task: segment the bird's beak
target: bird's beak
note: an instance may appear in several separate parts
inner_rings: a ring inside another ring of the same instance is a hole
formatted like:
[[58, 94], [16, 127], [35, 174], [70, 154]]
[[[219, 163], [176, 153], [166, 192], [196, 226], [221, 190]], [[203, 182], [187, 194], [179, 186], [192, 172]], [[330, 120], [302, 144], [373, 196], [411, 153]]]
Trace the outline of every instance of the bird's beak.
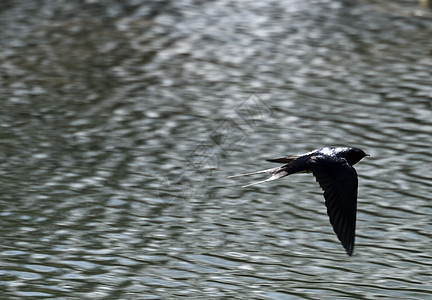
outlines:
[[367, 157], [371, 156], [369, 155], [371, 154], [366, 154]]

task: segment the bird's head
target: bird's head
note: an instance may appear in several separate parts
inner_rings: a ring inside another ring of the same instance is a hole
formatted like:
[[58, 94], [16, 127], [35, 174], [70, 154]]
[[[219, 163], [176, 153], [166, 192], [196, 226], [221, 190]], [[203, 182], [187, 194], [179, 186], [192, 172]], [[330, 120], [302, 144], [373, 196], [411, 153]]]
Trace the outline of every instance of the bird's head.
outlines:
[[346, 156], [346, 158], [349, 164], [352, 165], [356, 164], [357, 163], [362, 159], [367, 156], [371, 156], [369, 154], [365, 153], [362, 149], [356, 148], [351, 148], [347, 151]]

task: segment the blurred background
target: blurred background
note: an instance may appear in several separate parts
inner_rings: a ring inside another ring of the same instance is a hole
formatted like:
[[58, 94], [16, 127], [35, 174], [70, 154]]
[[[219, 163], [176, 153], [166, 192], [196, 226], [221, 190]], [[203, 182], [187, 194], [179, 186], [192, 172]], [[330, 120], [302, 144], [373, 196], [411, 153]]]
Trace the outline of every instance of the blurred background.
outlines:
[[[1, 1], [0, 8], [0, 275], [1, 299], [170, 299], [187, 297], [193, 299], [424, 299], [432, 298], [432, 210], [431, 193], [432, 109], [432, 14], [425, 1], [311, 0], [217, 1], [140, 1], [136, 0], [38, 1]], [[249, 178], [227, 179], [228, 175], [274, 167], [264, 159], [305, 152], [331, 144], [359, 147], [372, 155], [358, 164], [359, 184], [356, 248], [353, 256], [348, 258], [330, 226], [320, 188], [311, 175], [292, 176], [279, 181], [243, 189]]]

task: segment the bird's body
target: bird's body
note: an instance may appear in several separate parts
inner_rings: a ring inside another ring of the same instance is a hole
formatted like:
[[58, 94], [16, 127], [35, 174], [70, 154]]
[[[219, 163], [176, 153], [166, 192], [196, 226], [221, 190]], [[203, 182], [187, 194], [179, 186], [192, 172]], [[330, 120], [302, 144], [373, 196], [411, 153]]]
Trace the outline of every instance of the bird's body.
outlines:
[[357, 148], [343, 147], [324, 147], [304, 154], [267, 160], [271, 162], [284, 163], [281, 167], [273, 168], [251, 173], [236, 175], [230, 177], [246, 176], [265, 173], [270, 174], [270, 178], [244, 186], [245, 187], [261, 183], [278, 179], [292, 174], [304, 172], [310, 172], [314, 175], [324, 192], [325, 203], [330, 220], [334, 230], [342, 244], [346, 250], [348, 255], [352, 255], [354, 247], [358, 181], [357, 174], [355, 170], [352, 166], [368, 155], [362, 150]]

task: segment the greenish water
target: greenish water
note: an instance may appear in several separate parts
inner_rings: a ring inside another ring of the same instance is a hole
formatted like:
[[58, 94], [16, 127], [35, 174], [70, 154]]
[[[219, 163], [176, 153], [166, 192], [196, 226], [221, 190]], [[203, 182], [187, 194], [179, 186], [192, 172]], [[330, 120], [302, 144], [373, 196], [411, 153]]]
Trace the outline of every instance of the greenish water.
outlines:
[[[165, 299], [188, 297], [194, 299], [429, 299], [432, 295], [431, 147], [432, 117], [432, 21], [429, 11], [410, 1], [394, 1], [388, 6], [372, 1], [209, 1], [148, 1], [141, 3], [130, 1], [47, 2], [7, 1], [0, 5], [0, 188], [0, 294], [2, 299]], [[359, 187], [356, 247], [353, 257], [346, 256], [329, 223], [319, 186], [312, 176], [301, 175], [242, 190], [247, 179], [229, 180], [226, 176], [273, 167], [264, 159], [309, 151], [327, 145], [348, 145], [362, 148], [372, 156], [358, 163]]]

